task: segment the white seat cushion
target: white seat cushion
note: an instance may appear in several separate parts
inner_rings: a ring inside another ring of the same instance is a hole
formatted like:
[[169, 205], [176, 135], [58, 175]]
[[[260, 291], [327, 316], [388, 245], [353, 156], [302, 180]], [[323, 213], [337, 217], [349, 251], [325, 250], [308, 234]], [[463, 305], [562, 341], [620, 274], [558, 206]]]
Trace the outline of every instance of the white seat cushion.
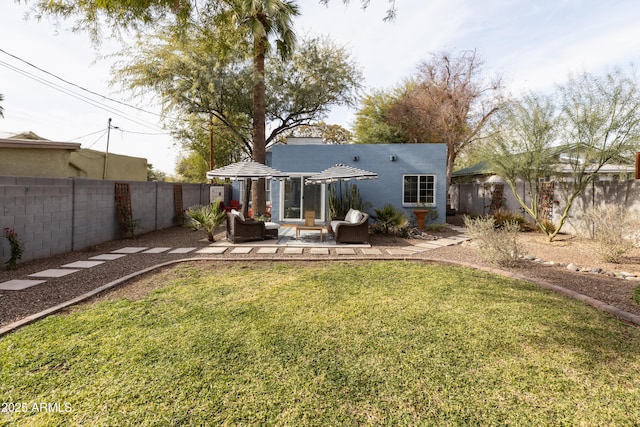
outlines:
[[330, 222], [331, 230], [333, 230], [335, 231], [338, 225], [341, 224], [348, 224], [348, 222], [346, 221], [338, 220], [334, 220]]
[[280, 229], [280, 224], [273, 222], [265, 222], [265, 229], [268, 230]]

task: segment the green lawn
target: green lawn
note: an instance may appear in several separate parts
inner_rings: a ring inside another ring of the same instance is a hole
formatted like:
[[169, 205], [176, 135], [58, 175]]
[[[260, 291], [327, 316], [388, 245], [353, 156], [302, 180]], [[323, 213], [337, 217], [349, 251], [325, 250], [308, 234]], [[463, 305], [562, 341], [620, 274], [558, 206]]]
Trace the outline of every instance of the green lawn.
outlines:
[[581, 304], [525, 283], [469, 269], [404, 262], [326, 263], [311, 267], [284, 263], [257, 263], [206, 271], [190, 265], [177, 268], [177, 276], [160, 276], [168, 285], [139, 301], [120, 300], [87, 306], [70, 314], [53, 316], [0, 339], [0, 399], [6, 409], [24, 411], [0, 414], [0, 424], [23, 425], [319, 425], [640, 425], [640, 331]]

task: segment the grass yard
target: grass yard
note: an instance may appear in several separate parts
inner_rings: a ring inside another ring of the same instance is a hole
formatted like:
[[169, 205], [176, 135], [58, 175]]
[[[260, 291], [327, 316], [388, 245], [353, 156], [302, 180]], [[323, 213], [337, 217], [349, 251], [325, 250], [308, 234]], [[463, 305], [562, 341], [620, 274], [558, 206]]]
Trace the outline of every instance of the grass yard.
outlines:
[[0, 414], [0, 425], [289, 425], [294, 426], [387, 425], [640, 425], [640, 331], [581, 304], [522, 282], [464, 268], [403, 262], [318, 263], [320, 264], [254, 263], [216, 270], [210, 266], [186, 265], [145, 280], [164, 280], [168, 285], [137, 301], [119, 300], [89, 305], [65, 315], [55, 315], [0, 339], [0, 401], [5, 412]]

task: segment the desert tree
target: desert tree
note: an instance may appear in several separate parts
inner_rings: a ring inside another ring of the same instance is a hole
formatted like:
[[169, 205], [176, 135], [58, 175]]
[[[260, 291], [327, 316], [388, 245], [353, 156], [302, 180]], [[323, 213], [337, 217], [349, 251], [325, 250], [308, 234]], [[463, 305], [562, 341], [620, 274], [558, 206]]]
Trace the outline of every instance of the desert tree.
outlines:
[[503, 99], [504, 89], [501, 76], [487, 77], [483, 68], [484, 64], [477, 52], [473, 50], [454, 54], [445, 51], [433, 54], [430, 58], [419, 65], [417, 74], [406, 87], [406, 91], [389, 111], [389, 124], [401, 130], [405, 142], [418, 143], [444, 143], [447, 147], [446, 181], [448, 186], [456, 158], [470, 145], [485, 137], [484, 130], [490, 118], [498, 111]]
[[[503, 179], [509, 186], [522, 209], [531, 216], [543, 232], [548, 235], [556, 230], [550, 230], [546, 221], [539, 217], [539, 203], [541, 188], [540, 178], [556, 174], [558, 167], [557, 158], [559, 126], [559, 118], [552, 97], [530, 93], [517, 100], [513, 100], [503, 105], [500, 112], [495, 116], [490, 126], [492, 130], [490, 139], [484, 147], [483, 156], [489, 163], [491, 170]], [[517, 187], [519, 182], [523, 184], [525, 193], [520, 193]]]
[[[559, 86], [551, 101], [545, 98], [527, 97], [510, 109], [499, 133], [493, 138], [498, 148], [493, 154], [495, 171], [509, 182], [520, 176], [529, 182], [545, 175], [552, 175], [565, 193], [565, 205], [560, 207], [560, 219], [552, 228], [541, 227], [551, 242], [557, 235], [567, 219], [573, 203], [596, 178], [604, 165], [617, 162], [637, 151], [640, 143], [640, 95], [635, 72], [626, 72], [618, 67], [601, 76], [585, 72], [570, 75], [566, 83]], [[537, 219], [537, 211], [531, 206], [528, 213]], [[537, 198], [532, 195], [530, 200], [534, 203]]]

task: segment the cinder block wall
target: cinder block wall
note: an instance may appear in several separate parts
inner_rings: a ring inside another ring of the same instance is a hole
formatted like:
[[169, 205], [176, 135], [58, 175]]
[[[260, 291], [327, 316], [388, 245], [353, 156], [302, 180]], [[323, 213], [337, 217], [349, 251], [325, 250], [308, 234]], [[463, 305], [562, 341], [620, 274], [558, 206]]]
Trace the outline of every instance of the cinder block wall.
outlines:
[[[42, 258], [62, 253], [84, 249], [90, 246], [119, 238], [115, 196], [115, 181], [94, 180], [79, 178], [62, 179], [29, 177], [12, 177], [0, 176], [0, 250], [0, 267], [10, 258], [10, 246], [3, 233], [5, 227], [14, 228], [25, 249], [21, 262]], [[140, 234], [170, 227], [177, 224], [174, 201], [174, 185], [182, 185], [183, 208], [209, 202], [209, 184], [187, 184], [129, 181], [130, 186], [133, 217], [140, 220], [142, 228], [135, 232]]]

